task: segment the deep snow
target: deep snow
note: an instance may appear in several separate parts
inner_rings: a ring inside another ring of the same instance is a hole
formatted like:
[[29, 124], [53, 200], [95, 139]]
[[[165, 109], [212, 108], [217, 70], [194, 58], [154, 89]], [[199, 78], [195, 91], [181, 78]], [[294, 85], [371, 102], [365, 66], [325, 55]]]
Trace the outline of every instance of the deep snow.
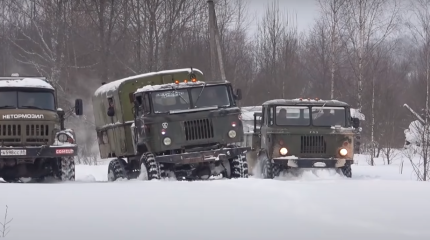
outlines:
[[246, 179], [191, 182], [180, 182], [171, 180], [143, 182], [138, 180], [109, 183], [107, 179], [107, 164], [92, 166], [77, 166], [77, 182], [50, 184], [0, 184], [3, 195], [0, 199], [0, 219], [2, 219], [5, 204], [9, 205], [9, 217], [13, 218], [9, 235], [4, 239], [77, 239], [81, 240], [92, 239], [162, 240], [172, 239], [263, 240], [308, 239], [312, 240], [327, 239], [339, 240], [422, 239], [430, 240], [430, 184], [414, 181], [410, 166], [406, 161], [403, 174], [399, 174], [400, 157], [391, 166], [384, 166], [379, 160], [377, 166], [369, 167], [364, 156], [357, 156], [358, 164], [353, 166], [353, 179], [346, 179], [328, 170], [315, 171], [316, 175], [308, 171], [298, 178], [287, 176], [274, 180], [266, 180], [254, 178]]

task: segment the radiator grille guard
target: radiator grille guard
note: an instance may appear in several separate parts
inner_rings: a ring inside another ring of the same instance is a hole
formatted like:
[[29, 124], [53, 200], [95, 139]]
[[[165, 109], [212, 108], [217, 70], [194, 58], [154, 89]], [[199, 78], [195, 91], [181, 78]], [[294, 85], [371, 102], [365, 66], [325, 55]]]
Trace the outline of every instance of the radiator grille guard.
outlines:
[[323, 135], [310, 135], [308, 136], [301, 136], [300, 139], [300, 153], [305, 154], [326, 154], [327, 152], [327, 145]]
[[210, 139], [214, 138], [214, 132], [213, 125], [211, 119], [200, 119], [196, 120], [183, 121], [184, 127], [186, 141], [200, 140], [205, 139]]
[[53, 128], [48, 124], [6, 124], [0, 123], [0, 144], [9, 145], [19, 145], [23, 144], [28, 145], [43, 145], [51, 142], [50, 139], [50, 133]]

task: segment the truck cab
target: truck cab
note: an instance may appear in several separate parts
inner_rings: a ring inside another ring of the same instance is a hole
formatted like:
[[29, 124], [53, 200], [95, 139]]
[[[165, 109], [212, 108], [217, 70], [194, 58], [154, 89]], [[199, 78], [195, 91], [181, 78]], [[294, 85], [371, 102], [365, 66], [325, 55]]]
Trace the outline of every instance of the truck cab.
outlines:
[[236, 103], [241, 97], [241, 90], [234, 91], [232, 85], [227, 81], [205, 82], [202, 71], [195, 68], [186, 68], [182, 69], [171, 69], [131, 76], [102, 85], [95, 93], [93, 97], [93, 104], [97, 135], [99, 140], [101, 158], [117, 157], [109, 163], [108, 174], [109, 182], [121, 178], [134, 179], [139, 177], [143, 180], [159, 179], [174, 175], [179, 180], [207, 179], [212, 177], [244, 178], [248, 177], [247, 164], [245, 154], [249, 147], [241, 147], [236, 144], [243, 140], [243, 131], [239, 108]]
[[[255, 121], [252, 145], [252, 149], [257, 152], [257, 161], [263, 178], [273, 178], [277, 176], [284, 170], [288, 171], [292, 169], [303, 168], [334, 168], [347, 177], [352, 177], [351, 167], [353, 163], [354, 149], [354, 135], [360, 131], [358, 118], [351, 118], [350, 107], [347, 103], [335, 100], [303, 99], [276, 99], [262, 103], [262, 112], [254, 114]], [[257, 122], [261, 116], [261, 123]]]
[[[74, 171], [66, 173], [59, 169], [74, 168], [74, 161], [73, 157], [77, 155], [77, 146], [73, 130], [64, 128], [64, 120], [66, 112], [57, 106], [57, 102], [55, 88], [43, 77], [21, 77], [17, 74], [14, 74], [10, 77], [0, 77], [0, 177], [7, 181], [13, 182], [23, 178], [43, 179], [44, 177], [54, 175], [64, 180], [74, 180]], [[82, 115], [82, 100], [76, 99], [74, 110], [75, 115]]]

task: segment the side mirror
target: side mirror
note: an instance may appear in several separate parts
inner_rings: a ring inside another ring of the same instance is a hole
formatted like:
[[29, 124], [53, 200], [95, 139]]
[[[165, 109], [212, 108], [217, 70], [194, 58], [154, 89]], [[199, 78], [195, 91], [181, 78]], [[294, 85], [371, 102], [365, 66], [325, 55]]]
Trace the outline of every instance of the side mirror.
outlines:
[[75, 102], [75, 114], [79, 116], [83, 115], [83, 103], [82, 99], [76, 99]]
[[357, 118], [352, 118], [352, 124], [354, 128], [359, 128], [360, 126], [360, 120]]
[[[254, 131], [253, 129], [254, 134], [260, 132], [260, 129], [257, 129], [257, 122], [258, 122], [257, 118], [261, 118], [260, 119], [261, 122], [262, 113], [260, 112], [255, 112], [254, 115]], [[261, 128], [261, 123], [260, 126]]]
[[241, 100], [242, 98], [242, 94], [241, 89], [236, 89], [235, 99], [237, 100]]
[[116, 114], [115, 113], [114, 107], [110, 106], [111, 107], [108, 107], [107, 115], [110, 117], [112, 117]]

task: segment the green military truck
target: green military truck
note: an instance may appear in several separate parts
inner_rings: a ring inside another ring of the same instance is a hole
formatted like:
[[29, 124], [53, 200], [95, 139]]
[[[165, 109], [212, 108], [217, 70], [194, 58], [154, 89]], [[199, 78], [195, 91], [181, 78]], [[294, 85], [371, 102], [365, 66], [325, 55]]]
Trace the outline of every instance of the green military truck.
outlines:
[[347, 103], [335, 100], [303, 99], [275, 99], [263, 103], [261, 112], [254, 113], [254, 130], [244, 142], [251, 147], [256, 159], [249, 159], [249, 163], [254, 163], [258, 166], [253, 166], [263, 178], [273, 178], [280, 175], [282, 171], [300, 168], [336, 168], [338, 172], [349, 178], [352, 177], [351, 165], [353, 164], [354, 148], [354, 135], [361, 131], [359, 119], [351, 117], [350, 107]]
[[120, 178], [127, 179], [139, 178], [143, 180], [160, 179], [174, 176], [180, 180], [205, 180], [212, 177], [243, 178], [248, 178], [248, 168], [245, 156], [250, 147], [240, 147], [234, 144], [243, 141], [243, 131], [239, 108], [235, 101], [242, 99], [240, 90], [234, 92], [231, 84], [227, 81], [208, 83], [204, 82], [203, 73], [197, 69], [187, 68], [183, 69], [168, 70], [133, 76], [105, 84], [95, 91], [93, 98], [94, 114], [101, 158], [116, 158], [111, 160], [108, 169], [108, 180], [113, 181]]
[[[59, 108], [54, 87], [43, 77], [21, 77], [16, 73], [9, 77], [0, 77], [0, 178], [7, 182], [20, 182], [39, 181], [51, 176], [62, 181], [75, 181], [75, 173], [74, 157], [77, 153], [78, 148], [74, 131], [64, 127], [65, 116], [67, 112]], [[82, 115], [83, 107], [81, 99], [76, 99], [74, 110], [75, 115]]]

